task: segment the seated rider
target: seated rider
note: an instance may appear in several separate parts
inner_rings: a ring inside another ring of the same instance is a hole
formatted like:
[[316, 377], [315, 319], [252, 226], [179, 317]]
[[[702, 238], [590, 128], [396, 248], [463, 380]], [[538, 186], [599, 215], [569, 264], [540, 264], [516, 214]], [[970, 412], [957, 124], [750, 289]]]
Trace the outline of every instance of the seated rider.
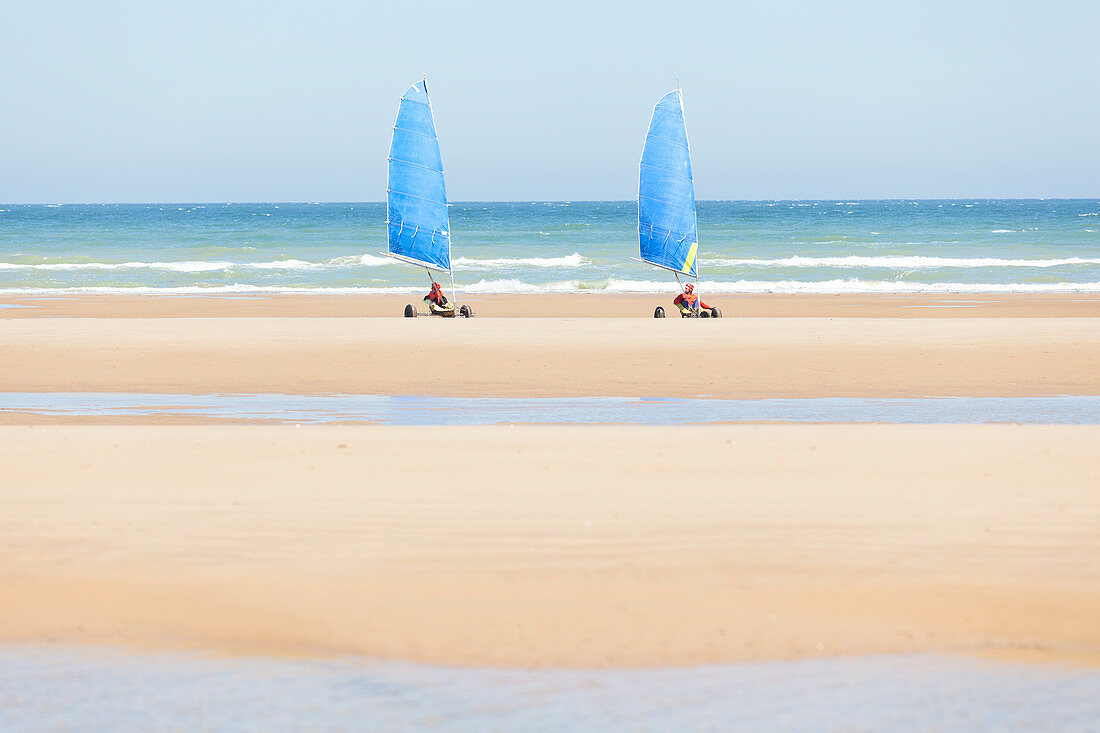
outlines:
[[453, 307], [443, 293], [441, 285], [433, 280], [430, 292], [425, 296], [423, 300], [428, 303], [429, 309], [435, 312], [445, 312], [452, 311]]
[[710, 311], [710, 307], [701, 301], [698, 296], [693, 294], [694, 287], [692, 283], [688, 283], [684, 285], [683, 292], [674, 299], [674, 303], [680, 311], [682, 316], [690, 315], [697, 312], [699, 308]]

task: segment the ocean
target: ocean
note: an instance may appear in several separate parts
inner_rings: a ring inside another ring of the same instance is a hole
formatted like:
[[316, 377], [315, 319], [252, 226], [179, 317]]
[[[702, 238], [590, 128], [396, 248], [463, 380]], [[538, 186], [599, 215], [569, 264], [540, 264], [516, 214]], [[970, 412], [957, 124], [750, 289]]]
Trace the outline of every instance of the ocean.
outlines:
[[[1100, 200], [703, 201], [698, 206], [700, 288], [706, 293], [1100, 292]], [[385, 259], [385, 203], [212, 203], [204, 204], [0, 205], [0, 294], [129, 293], [404, 293], [425, 290], [425, 271]], [[470, 202], [451, 204], [452, 255], [458, 289], [470, 294], [568, 292], [650, 293], [673, 290], [671, 274], [629, 260], [637, 255], [636, 206], [633, 202]]]

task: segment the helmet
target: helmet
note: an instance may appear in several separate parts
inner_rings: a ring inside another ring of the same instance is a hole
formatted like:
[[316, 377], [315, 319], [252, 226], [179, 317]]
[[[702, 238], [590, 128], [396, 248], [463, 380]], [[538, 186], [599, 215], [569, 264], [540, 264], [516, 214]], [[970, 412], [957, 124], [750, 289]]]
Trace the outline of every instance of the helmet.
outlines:
[[435, 290], [441, 289], [441, 285], [433, 280], [431, 288]]
[[692, 293], [694, 289], [694, 287], [692, 283], [687, 283], [684, 287], [684, 292], [688, 294]]

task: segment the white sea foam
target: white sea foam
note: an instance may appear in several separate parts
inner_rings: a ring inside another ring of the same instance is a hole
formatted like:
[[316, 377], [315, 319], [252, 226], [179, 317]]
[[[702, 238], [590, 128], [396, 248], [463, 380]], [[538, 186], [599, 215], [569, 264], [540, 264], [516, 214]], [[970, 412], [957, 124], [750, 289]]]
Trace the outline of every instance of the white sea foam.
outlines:
[[577, 252], [571, 255], [560, 257], [538, 258], [499, 258], [479, 259], [462, 257], [453, 261], [455, 269], [477, 270], [482, 269], [494, 269], [504, 267], [577, 267], [589, 265], [591, 261]]
[[581, 292], [590, 288], [584, 282], [576, 280], [554, 282], [539, 284], [530, 284], [517, 279], [499, 279], [495, 280], [482, 280], [474, 284], [459, 285], [458, 290], [462, 292], [477, 294], [504, 294], [513, 293], [520, 294]]
[[702, 260], [703, 266], [720, 267], [855, 267], [905, 269], [1001, 267], [1024, 267], [1041, 268], [1074, 265], [1100, 265], [1100, 258], [1005, 259], [1001, 258], [956, 258], [913, 256], [869, 256], [813, 257], [794, 256], [780, 259], [735, 259], [719, 258]]
[[[823, 294], [870, 293], [1013, 293], [1100, 292], [1100, 282], [1076, 283], [970, 283], [942, 282], [930, 283], [887, 281], [871, 281], [852, 278], [816, 282], [798, 281], [753, 281], [741, 280], [733, 282], [703, 281], [698, 285], [701, 292], [722, 293], [797, 293]], [[665, 292], [675, 291], [675, 287], [664, 281], [634, 281], [610, 279], [605, 287], [608, 292], [636, 293]]]
[[990, 233], [1015, 233], [1016, 230], [1008, 229], [994, 229], [990, 231], [992, 232]]
[[336, 257], [324, 263], [314, 263], [318, 266], [366, 266], [370, 267], [400, 264], [395, 260], [389, 257], [367, 254]]
[[293, 259], [254, 263], [240, 263], [235, 265], [236, 268], [243, 269], [270, 270], [292, 270], [315, 269], [328, 266], [328, 263], [316, 263]]
[[263, 262], [197, 261], [188, 260], [178, 261], [105, 263], [101, 262], [69, 263], [40, 263], [36, 264], [0, 262], [0, 270], [79, 271], [110, 271], [147, 269], [190, 273], [241, 270], [309, 270], [328, 269], [351, 266], [366, 266], [370, 267], [397, 264], [393, 259], [365, 254], [339, 257], [323, 262], [312, 262], [296, 259], [278, 260]]
[[135, 262], [113, 263], [90, 262], [86, 263], [46, 263], [36, 264], [6, 263], [0, 262], [0, 270], [78, 271], [87, 270], [113, 271], [122, 270], [149, 269], [192, 273], [224, 270], [234, 267], [236, 263], [228, 262], [187, 261], [177, 262]]
[[[809, 267], [913, 269], [1001, 267], [1036, 268], [1082, 265], [1100, 265], [1100, 258], [1005, 259], [1001, 258], [956, 258], [913, 256], [869, 256], [813, 257], [794, 256], [774, 259], [734, 258], [702, 259], [702, 265], [712, 267]], [[337, 257], [323, 262], [315, 262], [293, 259], [257, 262], [203, 261], [197, 260], [111, 263], [103, 262], [20, 263], [0, 262], [0, 271], [107, 271], [152, 270], [187, 273], [242, 271], [303, 271], [358, 267], [376, 267], [400, 264], [386, 257], [364, 254]], [[577, 252], [564, 257], [526, 258], [459, 258], [454, 261], [455, 269], [470, 271], [506, 268], [577, 268], [591, 265], [592, 261]]]
[[236, 283], [229, 285], [217, 286], [135, 287], [91, 286], [50, 288], [40, 287], [18, 288], [0, 288], [0, 295], [86, 295], [105, 294], [128, 295], [215, 295], [246, 294], [398, 294], [425, 293], [424, 286], [380, 287], [324, 287], [312, 288], [276, 286], [259, 286], [242, 283]]
[[[700, 292], [723, 294], [754, 293], [796, 293], [819, 294], [870, 293], [1100, 293], [1100, 281], [1079, 283], [987, 283], [870, 281], [853, 278], [814, 282], [798, 281], [700, 281]], [[131, 287], [0, 288], [0, 295], [67, 295], [100, 294], [171, 295], [281, 294], [420, 294], [425, 289], [421, 286], [375, 287], [327, 287], [311, 288], [276, 286], [263, 286], [236, 283], [224, 286]], [[485, 280], [457, 287], [459, 292], [471, 294], [524, 294], [601, 292], [631, 294], [673, 294], [678, 288], [670, 281], [639, 281], [613, 279], [590, 282], [575, 280], [533, 284], [516, 279]]]

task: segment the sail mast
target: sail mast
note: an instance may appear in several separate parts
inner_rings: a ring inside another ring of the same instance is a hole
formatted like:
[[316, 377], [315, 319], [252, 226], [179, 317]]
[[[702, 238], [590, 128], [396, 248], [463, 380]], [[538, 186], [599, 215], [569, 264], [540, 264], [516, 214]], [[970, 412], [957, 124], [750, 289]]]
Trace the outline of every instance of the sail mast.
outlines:
[[[450, 277], [450, 281], [452, 293], [452, 304], [457, 303], [456, 292], [453, 270], [453, 264], [451, 264], [452, 240], [449, 234], [449, 212], [447, 216], [448, 222], [447, 255], [447, 261], [449, 266], [447, 271]], [[430, 96], [427, 86], [427, 77], [426, 73], [422, 73], [422, 82], [434, 126], [434, 110], [431, 106]]]
[[[702, 309], [702, 300], [700, 294], [698, 269], [696, 260], [695, 275], [695, 285], [694, 290], [697, 297], [699, 306], [696, 310]], [[688, 136], [686, 125], [686, 113], [684, 113], [684, 137], [689, 163], [690, 161], [690, 142]], [[692, 177], [693, 201], [693, 226], [697, 234], [698, 230], [697, 223], [697, 211], [694, 205], [694, 186]], [[683, 95], [680, 86], [680, 81], [677, 77], [676, 83], [681, 109], [683, 112]]]

